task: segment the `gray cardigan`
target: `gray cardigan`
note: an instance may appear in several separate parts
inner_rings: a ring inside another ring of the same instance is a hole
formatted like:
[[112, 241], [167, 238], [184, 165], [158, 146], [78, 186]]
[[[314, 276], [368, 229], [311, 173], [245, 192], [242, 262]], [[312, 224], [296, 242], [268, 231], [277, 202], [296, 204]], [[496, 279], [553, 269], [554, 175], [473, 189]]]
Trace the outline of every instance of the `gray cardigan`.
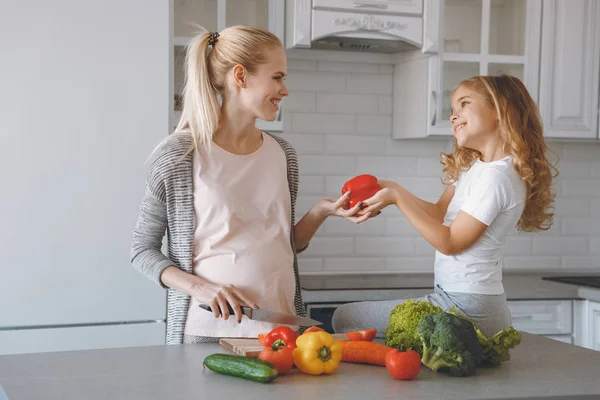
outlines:
[[[150, 166], [146, 184], [146, 192], [141, 204], [139, 216], [134, 230], [130, 256], [134, 268], [164, 288], [160, 280], [161, 273], [169, 266], [173, 265], [188, 273], [192, 273], [194, 213], [192, 174], [193, 165], [192, 138], [186, 134], [173, 134], [157, 152], [156, 156]], [[291, 197], [291, 235], [290, 240], [294, 255], [293, 265], [296, 282], [294, 302], [296, 313], [302, 316], [306, 315], [301, 296], [294, 234], [295, 218], [294, 212], [298, 189], [298, 164], [296, 152], [290, 144], [277, 136], [271, 135], [279, 144], [286, 154], [288, 183]], [[166, 344], [179, 344], [183, 342], [183, 336], [190, 298], [187, 294], [168, 288], [167, 297], [167, 325]], [[168, 237], [168, 257], [161, 253], [162, 241], [166, 230]]]

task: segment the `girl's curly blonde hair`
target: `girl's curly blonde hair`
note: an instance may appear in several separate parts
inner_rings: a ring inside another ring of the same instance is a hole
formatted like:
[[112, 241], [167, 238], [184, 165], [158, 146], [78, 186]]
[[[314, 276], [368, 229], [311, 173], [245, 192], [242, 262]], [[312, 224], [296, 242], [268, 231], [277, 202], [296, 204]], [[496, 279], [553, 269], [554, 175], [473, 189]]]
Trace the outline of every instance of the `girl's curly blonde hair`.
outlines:
[[[553, 223], [554, 209], [552, 205], [556, 196], [552, 184], [553, 180], [558, 174], [558, 170], [549, 161], [547, 157], [548, 148], [544, 140], [542, 124], [538, 109], [525, 86], [518, 78], [507, 75], [499, 76], [476, 76], [462, 81], [455, 90], [462, 87], [472, 90], [484, 96], [491, 107], [496, 110], [499, 122], [498, 129], [504, 145], [505, 153], [512, 155], [515, 168], [526, 186], [527, 192], [525, 207], [516, 228], [521, 231], [529, 231], [548, 230]], [[443, 183], [448, 184], [456, 181], [460, 172], [468, 170], [476, 159], [481, 158], [481, 152], [457, 145], [451, 154], [441, 153], [444, 174]]]

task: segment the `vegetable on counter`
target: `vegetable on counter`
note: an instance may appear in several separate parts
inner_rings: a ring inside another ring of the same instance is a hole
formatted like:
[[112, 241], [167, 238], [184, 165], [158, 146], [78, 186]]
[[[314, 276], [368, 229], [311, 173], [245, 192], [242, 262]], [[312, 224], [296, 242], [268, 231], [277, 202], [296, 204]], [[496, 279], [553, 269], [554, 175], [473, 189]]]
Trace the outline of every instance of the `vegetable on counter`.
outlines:
[[294, 363], [293, 356], [293, 349], [285, 346], [280, 346], [274, 345], [271, 347], [267, 347], [259, 354], [258, 359], [269, 363], [273, 365], [277, 370], [279, 374], [284, 374], [288, 372], [292, 368]]
[[303, 333], [317, 332], [324, 331], [324, 329], [317, 326], [312, 326], [306, 329], [305, 329]]
[[421, 318], [414, 335], [421, 342], [422, 355], [421, 362], [434, 371], [449, 369], [450, 374], [454, 376], [470, 376], [475, 374], [476, 366], [482, 362], [483, 352], [473, 324], [468, 320], [446, 312], [429, 314]]
[[346, 334], [349, 340], [352, 341], [365, 341], [372, 342], [376, 335], [377, 329], [366, 329], [368, 330], [363, 330], [351, 332], [347, 332]]
[[235, 355], [216, 353], [206, 357], [203, 362], [204, 366], [215, 372], [245, 379], [257, 382], [265, 383], [272, 382], [278, 375], [277, 369], [271, 364], [261, 360], [239, 355]]
[[510, 355], [509, 350], [517, 346], [521, 341], [521, 334], [511, 326], [511, 327], [503, 329], [499, 332], [488, 338], [476, 327], [476, 331], [478, 338], [483, 350], [483, 357], [482, 364], [492, 365], [494, 366], [510, 359]]
[[274, 346], [279, 347], [284, 346], [289, 348], [292, 350], [297, 347], [296, 345], [296, 341], [299, 335], [296, 331], [287, 326], [280, 326], [268, 332], [264, 340], [265, 347], [272, 347]]
[[385, 345], [371, 342], [361, 341], [345, 341], [343, 340], [338, 342], [342, 345], [343, 350], [341, 359], [343, 362], [360, 363], [384, 366], [386, 365], [386, 355], [394, 349]]
[[421, 356], [416, 352], [412, 350], [400, 351], [393, 349], [385, 355], [385, 365], [388, 371], [395, 379], [404, 380], [410, 380], [415, 378], [420, 371], [421, 365]]
[[293, 350], [293, 359], [295, 364], [301, 371], [311, 375], [330, 374], [334, 372], [338, 367], [342, 357], [342, 346], [339, 342], [335, 342], [332, 336], [328, 333], [324, 331], [306, 332], [299, 336], [296, 342], [297, 348]]
[[266, 347], [266, 337], [268, 333], [260, 333], [257, 338], [260, 344]]
[[[519, 332], [511, 326], [511, 327], [503, 329], [492, 336], [488, 338], [481, 331], [474, 323], [475, 330], [480, 344], [483, 350], [483, 357], [482, 364], [495, 366], [510, 359], [510, 355], [509, 350], [516, 347], [521, 341], [521, 336]], [[469, 319], [458, 312], [454, 306], [448, 312], [462, 318]]]
[[397, 305], [390, 313], [389, 326], [386, 330], [386, 345], [401, 350], [413, 349], [420, 353], [420, 344], [415, 338], [414, 334], [421, 318], [430, 313], [441, 313], [443, 309], [428, 302], [422, 301], [407, 300], [402, 303]]
[[355, 177], [346, 182], [343, 186], [342, 191], [342, 195], [349, 191], [351, 192], [347, 204], [348, 208], [352, 208], [358, 203], [368, 199], [377, 193], [381, 189], [378, 183], [378, 180], [374, 175], [364, 174]]

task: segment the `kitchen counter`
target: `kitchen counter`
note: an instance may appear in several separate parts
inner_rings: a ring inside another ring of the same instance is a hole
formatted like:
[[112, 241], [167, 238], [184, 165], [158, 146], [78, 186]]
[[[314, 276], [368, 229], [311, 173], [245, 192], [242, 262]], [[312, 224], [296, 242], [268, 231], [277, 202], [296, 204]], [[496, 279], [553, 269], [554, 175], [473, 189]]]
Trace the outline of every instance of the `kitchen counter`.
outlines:
[[[367, 300], [384, 300], [419, 297], [432, 292], [434, 279], [432, 274], [388, 274], [384, 275], [368, 274], [360, 275], [304, 276], [300, 278], [303, 299], [305, 303], [362, 301]], [[557, 273], [550, 272], [542, 274], [505, 273], [503, 281], [508, 300], [565, 299], [585, 299], [600, 301], [600, 290], [592, 288], [544, 280], [541, 278], [547, 276], [557, 276]]]
[[215, 344], [146, 347], [0, 356], [0, 383], [10, 400], [44, 399], [49, 400], [103, 400], [108, 399], [147, 400], [172, 398], [180, 400], [205, 398], [227, 399], [254, 398], [267, 399], [367, 399], [461, 399], [547, 398], [551, 396], [565, 396], [570, 399], [600, 397], [600, 382], [597, 371], [600, 364], [600, 352], [594, 351], [529, 334], [523, 333], [523, 341], [512, 353], [512, 359], [499, 367], [478, 369], [476, 377], [457, 378], [441, 373], [435, 373], [424, 366], [415, 381], [394, 381], [384, 367], [343, 363], [334, 374], [314, 377], [293, 369], [290, 375], [278, 377], [272, 384], [261, 384], [218, 374], [203, 368], [202, 361], [209, 354], [228, 351]]

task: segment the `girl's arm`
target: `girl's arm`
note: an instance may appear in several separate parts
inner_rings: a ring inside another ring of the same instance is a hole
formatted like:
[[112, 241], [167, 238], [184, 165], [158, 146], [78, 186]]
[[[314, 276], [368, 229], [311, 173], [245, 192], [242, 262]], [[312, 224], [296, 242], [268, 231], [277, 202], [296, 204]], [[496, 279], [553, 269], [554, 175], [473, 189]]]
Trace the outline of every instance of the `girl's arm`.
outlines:
[[368, 219], [372, 215], [369, 213], [359, 216], [355, 216], [360, 209], [362, 203], [356, 204], [353, 208], [346, 210], [343, 209], [343, 205], [350, 195], [349, 191], [338, 199], [321, 199], [310, 211], [306, 213], [294, 227], [296, 249], [301, 251], [307, 247], [310, 241], [323, 222], [330, 216], [338, 216], [346, 218], [355, 223], [360, 223]]
[[[455, 185], [447, 185], [443, 193], [437, 203], [431, 203], [419, 198], [411, 193], [405, 190], [405, 195], [411, 198], [424, 212], [435, 220], [441, 223], [443, 222], [449, 204], [453, 197], [455, 189]], [[357, 213], [357, 215], [363, 215], [368, 210], [365, 208]]]
[[[374, 196], [363, 203], [368, 206], [364, 211], [374, 214], [389, 204], [395, 204], [423, 237], [437, 250], [444, 254], [449, 255], [460, 253], [473, 245], [487, 229], [486, 225], [475, 218], [464, 212], [460, 211], [458, 215], [450, 227], [443, 225], [443, 213], [441, 218], [435, 213], [431, 215], [423, 209], [420, 200], [396, 183], [389, 181], [380, 181], [381, 190]], [[440, 212], [444, 207], [444, 215], [455, 189], [447, 187], [438, 203]]]

